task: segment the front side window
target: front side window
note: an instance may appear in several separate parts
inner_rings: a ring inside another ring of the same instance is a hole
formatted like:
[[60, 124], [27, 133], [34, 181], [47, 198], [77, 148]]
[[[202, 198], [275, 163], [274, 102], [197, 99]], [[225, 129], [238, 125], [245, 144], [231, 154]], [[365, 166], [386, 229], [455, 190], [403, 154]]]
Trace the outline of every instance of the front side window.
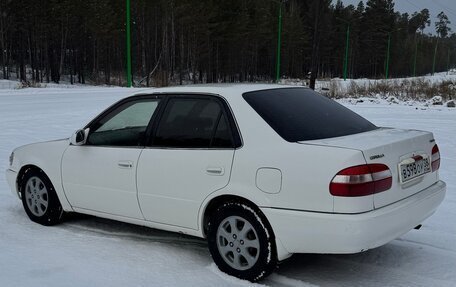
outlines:
[[92, 145], [115, 146], [136, 146], [140, 145], [144, 138], [147, 127], [159, 103], [159, 99], [142, 99], [144, 100], [139, 100], [128, 102], [116, 108], [91, 126], [91, 130], [86, 144]]
[[164, 111], [157, 128], [152, 144], [153, 146], [183, 148], [233, 148], [233, 143], [231, 133], [221, 106], [218, 101], [210, 98], [206, 99], [196, 98], [171, 98], [168, 103]]

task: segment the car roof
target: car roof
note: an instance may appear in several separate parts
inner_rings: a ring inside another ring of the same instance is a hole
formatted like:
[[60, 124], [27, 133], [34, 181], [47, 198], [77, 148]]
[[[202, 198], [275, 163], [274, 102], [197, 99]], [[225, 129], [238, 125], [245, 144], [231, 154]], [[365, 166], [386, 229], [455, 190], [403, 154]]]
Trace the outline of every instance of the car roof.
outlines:
[[215, 94], [220, 95], [224, 97], [229, 97], [242, 95], [244, 93], [254, 91], [285, 88], [305, 88], [302, 86], [289, 85], [273, 84], [253, 84], [206, 84], [186, 85], [169, 87], [159, 88], [155, 88], [145, 89], [140, 91], [133, 94], [133, 96], [153, 94], [156, 93], [192, 93], [211, 94]]

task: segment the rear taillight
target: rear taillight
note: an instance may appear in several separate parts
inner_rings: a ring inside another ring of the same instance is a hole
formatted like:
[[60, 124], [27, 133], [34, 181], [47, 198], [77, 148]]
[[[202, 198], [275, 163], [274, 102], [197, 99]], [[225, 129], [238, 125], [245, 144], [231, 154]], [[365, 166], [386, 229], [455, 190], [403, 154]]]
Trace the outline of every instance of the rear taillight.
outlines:
[[392, 184], [392, 174], [389, 168], [383, 164], [366, 164], [347, 168], [340, 171], [332, 180], [330, 184], [330, 193], [335, 196], [350, 197], [355, 197], [369, 195], [385, 191], [391, 188]]
[[435, 171], [439, 169], [440, 165], [440, 154], [439, 149], [437, 144], [435, 144], [432, 149], [432, 154], [431, 158], [432, 166], [432, 171]]

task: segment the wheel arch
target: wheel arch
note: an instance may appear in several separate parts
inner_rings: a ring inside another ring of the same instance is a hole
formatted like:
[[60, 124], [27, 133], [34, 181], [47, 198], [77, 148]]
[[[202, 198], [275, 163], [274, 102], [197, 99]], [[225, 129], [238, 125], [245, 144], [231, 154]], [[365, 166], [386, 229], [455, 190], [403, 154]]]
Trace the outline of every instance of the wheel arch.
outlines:
[[36, 163], [38, 161], [27, 161], [29, 162], [24, 162], [18, 170], [16, 181], [16, 190], [20, 198], [22, 198], [21, 186], [24, 176], [27, 172], [31, 170], [35, 170], [41, 172], [45, 175], [52, 185], [62, 206], [65, 212], [69, 212], [73, 211], [73, 210], [66, 197], [64, 193], [61, 178], [60, 172], [54, 174], [51, 167], [49, 171], [41, 165]]
[[32, 171], [30, 170], [35, 170], [39, 172], [42, 172], [51, 182], [54, 185], [45, 172], [40, 168], [36, 165], [32, 164], [26, 164], [19, 169], [16, 180], [16, 189], [18, 193], [20, 198], [22, 198], [22, 192], [21, 187], [25, 176], [27, 172]]
[[205, 238], [207, 235], [207, 226], [211, 215], [218, 207], [227, 202], [236, 202], [243, 203], [250, 206], [260, 213], [266, 220], [266, 218], [257, 205], [252, 201], [244, 197], [238, 195], [230, 194], [223, 194], [215, 197], [209, 200], [204, 206], [201, 218], [200, 223], [202, 234]]
[[45, 174], [52, 184], [64, 211], [73, 211], [73, 210], [65, 195], [62, 182], [62, 176], [61, 167], [63, 154], [69, 145], [68, 139], [64, 139], [60, 140], [50, 141], [31, 144], [19, 147], [14, 150], [14, 163], [13, 170], [17, 171], [16, 182], [16, 191], [20, 190], [18, 184], [22, 178], [24, 172], [31, 168], [40, 170]]
[[275, 232], [266, 215], [262, 212], [260, 207], [256, 203], [249, 199], [245, 197], [239, 195], [233, 194], [221, 194], [208, 199], [202, 208], [201, 216], [200, 220], [201, 232], [203, 238], [207, 238], [207, 228], [209, 220], [211, 215], [217, 208], [224, 203], [233, 201], [236, 202], [243, 203], [253, 208], [259, 215], [272, 232], [272, 235], [274, 239], [277, 258], [280, 261], [289, 258], [292, 254], [287, 251], [283, 245], [279, 237], [276, 236]]

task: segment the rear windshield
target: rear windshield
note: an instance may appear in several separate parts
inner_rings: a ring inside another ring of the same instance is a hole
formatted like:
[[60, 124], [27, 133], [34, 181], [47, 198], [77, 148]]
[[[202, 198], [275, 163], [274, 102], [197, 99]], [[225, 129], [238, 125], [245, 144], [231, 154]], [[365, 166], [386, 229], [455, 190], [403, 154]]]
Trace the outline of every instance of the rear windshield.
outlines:
[[258, 114], [285, 140], [291, 142], [322, 139], [342, 136], [360, 133], [377, 129], [375, 125], [342, 105], [307, 88], [283, 88], [279, 89], [264, 90], [245, 93], [243, 97]]

